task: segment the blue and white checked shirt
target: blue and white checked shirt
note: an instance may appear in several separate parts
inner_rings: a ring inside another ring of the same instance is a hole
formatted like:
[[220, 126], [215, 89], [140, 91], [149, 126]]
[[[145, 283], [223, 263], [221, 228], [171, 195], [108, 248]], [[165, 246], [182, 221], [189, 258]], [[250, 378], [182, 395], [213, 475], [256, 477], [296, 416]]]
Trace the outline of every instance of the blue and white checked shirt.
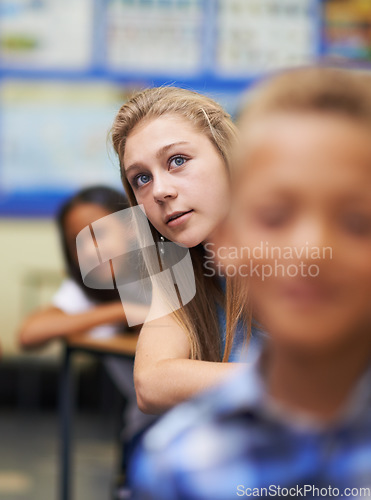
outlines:
[[[315, 422], [303, 421], [274, 410], [266, 392], [259, 368], [259, 360], [252, 365], [242, 368], [220, 387], [176, 407], [163, 417], [145, 436], [131, 463], [129, 475], [136, 500], [226, 500], [238, 498], [280, 496], [287, 496], [288, 491], [279, 488], [289, 488], [291, 496], [314, 498], [337, 495], [352, 498], [371, 498], [371, 367], [359, 382], [341, 415], [330, 427]], [[362, 488], [366, 490], [352, 493], [344, 488]]]

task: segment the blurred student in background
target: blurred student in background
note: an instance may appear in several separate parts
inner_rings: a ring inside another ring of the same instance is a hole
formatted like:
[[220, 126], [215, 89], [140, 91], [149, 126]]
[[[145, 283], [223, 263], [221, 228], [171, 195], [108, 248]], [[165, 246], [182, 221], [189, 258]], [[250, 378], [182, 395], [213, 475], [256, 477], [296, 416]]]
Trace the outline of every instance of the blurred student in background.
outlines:
[[[110, 188], [102, 186], [98, 186], [85, 189], [77, 193], [62, 206], [57, 217], [57, 222], [65, 262], [67, 277], [53, 299], [50, 307], [32, 314], [21, 327], [20, 334], [20, 342], [23, 347], [37, 346], [56, 338], [65, 337], [72, 334], [90, 330], [93, 335], [101, 335], [113, 333], [119, 328], [125, 329], [125, 315], [119, 295], [116, 289], [111, 290], [104, 287], [104, 283], [112, 279], [109, 267], [100, 266], [98, 278], [103, 284], [101, 289], [91, 288], [84, 285], [78, 261], [76, 246], [76, 237], [81, 230], [96, 221], [121, 209], [128, 208], [128, 203], [124, 195]], [[125, 243], [119, 240], [114, 227], [115, 219], [107, 219], [105, 239], [110, 241], [112, 246], [121, 247], [123, 251]], [[91, 252], [97, 254], [94, 246], [85, 245], [83, 249], [85, 260], [89, 260]], [[98, 329], [101, 325], [110, 325], [107, 330], [106, 326]]]
[[[78, 256], [76, 246], [76, 236], [85, 228], [99, 220], [103, 220], [99, 227], [99, 234], [95, 233], [96, 243], [104, 244], [105, 250], [113, 255], [123, 255], [122, 263], [125, 268], [125, 254], [131, 234], [122, 226], [122, 220], [115, 213], [130, 207], [124, 195], [113, 189], [102, 185], [84, 189], [65, 202], [58, 213], [57, 221], [65, 263], [67, 276], [54, 297], [50, 306], [30, 315], [21, 327], [19, 337], [21, 345], [25, 348], [37, 347], [50, 341], [89, 331], [89, 335], [98, 338], [107, 338], [116, 333], [129, 331], [125, 313], [129, 313], [133, 324], [140, 325], [144, 322], [148, 311], [147, 301], [139, 289], [129, 298], [124, 308], [117, 289], [112, 287], [112, 274], [109, 262], [94, 269], [94, 283], [100, 288], [92, 288], [84, 285], [79, 264], [83, 259], [85, 268], [93, 267], [97, 259], [97, 249], [92, 238], [82, 239]], [[107, 356], [105, 360], [105, 365], [112, 378], [128, 402], [126, 413], [124, 439], [128, 440], [148, 422], [148, 417], [140, 412], [137, 407], [133, 379], [133, 360]], [[137, 327], [131, 330], [137, 331]]]
[[[235, 265], [248, 267], [251, 277], [245, 280], [255, 317], [270, 334], [259, 359], [251, 368], [246, 367], [219, 388], [169, 412], [144, 438], [142, 449], [133, 461], [132, 474], [137, 499], [229, 500], [236, 497], [281, 495], [318, 497], [340, 496], [369, 497], [371, 485], [371, 144], [371, 77], [344, 70], [307, 68], [278, 75], [257, 89], [241, 118], [242, 143], [240, 165], [236, 172], [235, 203], [232, 213], [229, 243], [245, 251]], [[266, 250], [254, 260], [246, 251], [261, 247], [263, 241]]]
[[[190, 249], [197, 293], [191, 301], [171, 313], [146, 323], [140, 333], [135, 362], [135, 381], [138, 403], [145, 413], [161, 413], [201, 391], [219, 382], [235, 368], [234, 362], [239, 362], [243, 345], [250, 339], [250, 321], [248, 311], [241, 299], [238, 288], [232, 279], [221, 275], [214, 269], [207, 273], [204, 266], [206, 257], [205, 243], [213, 244], [214, 235], [228, 214], [230, 203], [230, 167], [231, 153], [237, 139], [236, 129], [230, 117], [219, 104], [202, 94], [174, 87], [160, 87], [138, 92], [120, 108], [112, 128], [112, 141], [120, 162], [123, 183], [131, 206], [142, 205], [149, 220], [155, 242], [163, 251], [162, 260], [166, 260], [170, 241]], [[166, 293], [173, 285], [158, 287], [155, 282], [151, 311], [160, 310], [168, 299]], [[255, 330], [249, 345], [250, 352], [257, 336]], [[158, 267], [158, 263], [147, 260], [147, 266]]]

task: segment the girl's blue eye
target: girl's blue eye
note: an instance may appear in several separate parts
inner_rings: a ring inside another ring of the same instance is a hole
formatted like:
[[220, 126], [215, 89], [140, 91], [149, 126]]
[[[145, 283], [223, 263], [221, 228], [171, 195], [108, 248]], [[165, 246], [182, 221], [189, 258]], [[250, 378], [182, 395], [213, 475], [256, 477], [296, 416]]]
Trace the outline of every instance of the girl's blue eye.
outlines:
[[173, 157], [170, 161], [170, 166], [172, 166], [176, 168], [181, 166], [188, 160], [182, 156], [175, 156], [177, 157]]
[[136, 184], [139, 188], [140, 187], [146, 184], [150, 181], [150, 176], [146, 174], [140, 174], [136, 179]]

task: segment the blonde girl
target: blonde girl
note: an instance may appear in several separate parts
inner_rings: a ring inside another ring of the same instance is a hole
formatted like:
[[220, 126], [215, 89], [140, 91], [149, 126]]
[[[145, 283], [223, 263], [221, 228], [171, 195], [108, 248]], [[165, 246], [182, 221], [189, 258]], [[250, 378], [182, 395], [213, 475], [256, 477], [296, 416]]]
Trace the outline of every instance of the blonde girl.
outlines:
[[[149, 413], [160, 413], [224, 378], [234, 367], [226, 361], [237, 361], [245, 335], [241, 327], [236, 328], [243, 311], [236, 284], [216, 275], [207, 277], [203, 267], [205, 256], [205, 243], [213, 244], [219, 228], [229, 212], [230, 194], [229, 173], [232, 149], [237, 139], [236, 129], [229, 115], [212, 99], [191, 91], [173, 87], [151, 88], [138, 93], [122, 106], [117, 115], [112, 128], [112, 141], [119, 159], [123, 183], [131, 205], [143, 204], [156, 243], [171, 241], [190, 249], [195, 276], [197, 293], [193, 300], [179, 310], [162, 318], [148, 322], [142, 329], [137, 350], [134, 374], [138, 403], [142, 410]], [[160, 300], [158, 290], [154, 289], [153, 302]]]

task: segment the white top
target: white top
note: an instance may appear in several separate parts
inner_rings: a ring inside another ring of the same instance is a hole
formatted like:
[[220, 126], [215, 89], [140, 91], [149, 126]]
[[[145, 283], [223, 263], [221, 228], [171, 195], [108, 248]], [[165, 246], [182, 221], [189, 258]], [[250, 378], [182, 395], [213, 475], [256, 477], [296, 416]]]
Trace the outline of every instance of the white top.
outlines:
[[[67, 314], [72, 314], [70, 315], [86, 312], [96, 307], [96, 303], [95, 303], [85, 295], [83, 291], [72, 279], [69, 278], [64, 280], [59, 289], [54, 296], [52, 300], [52, 305]], [[91, 329], [90, 332], [91, 337], [96, 338], [108, 338], [114, 336], [117, 331], [117, 326], [107, 324], [98, 326]]]

